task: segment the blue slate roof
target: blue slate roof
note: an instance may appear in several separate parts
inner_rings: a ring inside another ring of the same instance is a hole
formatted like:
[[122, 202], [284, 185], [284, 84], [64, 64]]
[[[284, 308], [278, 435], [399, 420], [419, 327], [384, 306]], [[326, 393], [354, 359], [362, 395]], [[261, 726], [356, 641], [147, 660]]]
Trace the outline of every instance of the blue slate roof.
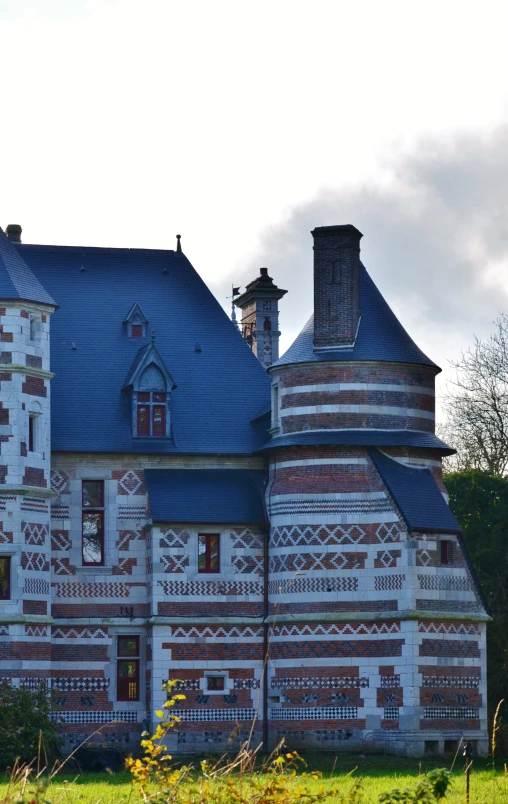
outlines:
[[0, 299], [7, 300], [18, 300], [31, 301], [55, 306], [55, 302], [30, 269], [15, 247], [0, 227]]
[[369, 453], [377, 469], [399, 509], [407, 525], [409, 531], [428, 531], [444, 533], [460, 533], [460, 528], [433, 477], [429, 469], [422, 469], [405, 466], [373, 448]]
[[152, 518], [154, 522], [181, 522], [238, 524], [255, 523], [264, 523], [267, 518], [264, 505], [265, 470], [217, 469], [200, 470], [186, 469], [165, 469], [161, 470], [147, 469], [145, 475]]
[[[267, 425], [261, 428], [250, 422], [270, 400], [270, 378], [184, 254], [159, 250], [90, 248], [17, 244], [16, 248], [38, 279], [61, 306], [51, 317], [51, 369], [56, 375], [51, 384], [52, 422], [52, 450], [59, 451], [160, 453], [251, 453], [267, 439]], [[177, 387], [171, 394], [172, 439], [133, 439], [129, 394], [121, 391], [141, 347], [149, 343], [152, 329], [156, 331], [156, 347]], [[136, 302], [148, 320], [147, 339], [129, 338], [124, 320], [127, 313]]]
[[298, 446], [335, 445], [354, 445], [370, 447], [397, 446], [406, 446], [438, 450], [443, 455], [451, 455], [457, 452], [432, 433], [408, 430], [389, 430], [345, 429], [332, 431], [308, 431], [279, 436], [273, 438], [262, 446], [258, 451], [266, 451], [281, 447]]
[[274, 367], [298, 363], [336, 361], [381, 361], [411, 363], [429, 366], [435, 368], [437, 373], [441, 370], [416, 345], [398, 320], [377, 288], [363, 265], [360, 265], [360, 296], [361, 318], [357, 337], [353, 348], [334, 351], [314, 351], [313, 341], [314, 331], [314, 321], [312, 316], [294, 342], [285, 353], [274, 365]]

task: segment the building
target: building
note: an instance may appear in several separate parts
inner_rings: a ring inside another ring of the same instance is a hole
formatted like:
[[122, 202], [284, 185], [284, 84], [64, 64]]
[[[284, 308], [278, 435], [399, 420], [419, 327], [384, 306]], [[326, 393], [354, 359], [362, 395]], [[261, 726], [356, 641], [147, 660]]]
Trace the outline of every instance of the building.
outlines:
[[187, 698], [180, 706], [181, 725], [171, 738], [173, 751], [223, 750], [249, 738], [272, 745], [283, 736], [297, 747], [385, 750], [416, 755], [453, 746], [463, 736], [486, 751], [485, 606], [445, 496], [440, 459], [453, 451], [434, 435], [434, 381], [439, 369], [408, 337], [359, 260], [359, 231], [350, 225], [314, 229], [314, 315], [288, 351], [278, 360], [278, 303], [284, 294], [264, 270], [235, 302], [242, 313], [241, 332], [227, 317], [181, 250], [167, 251], [28, 245], [15, 225], [0, 233], [0, 677], [31, 686], [45, 682], [54, 692], [55, 715], [69, 749], [102, 727], [94, 742], [129, 749], [165, 699], [161, 683], [175, 677]]

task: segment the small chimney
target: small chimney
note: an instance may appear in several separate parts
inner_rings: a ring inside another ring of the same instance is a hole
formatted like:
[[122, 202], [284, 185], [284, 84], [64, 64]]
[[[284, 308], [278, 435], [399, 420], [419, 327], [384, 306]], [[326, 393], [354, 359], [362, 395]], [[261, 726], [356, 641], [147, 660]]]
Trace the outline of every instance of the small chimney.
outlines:
[[353, 346], [356, 338], [360, 317], [360, 240], [363, 235], [353, 226], [349, 224], [336, 226], [318, 227], [312, 231], [314, 242], [314, 350], [334, 350]]
[[17, 224], [9, 224], [6, 229], [6, 234], [9, 240], [17, 243], [21, 243], [21, 239], [22, 227]]

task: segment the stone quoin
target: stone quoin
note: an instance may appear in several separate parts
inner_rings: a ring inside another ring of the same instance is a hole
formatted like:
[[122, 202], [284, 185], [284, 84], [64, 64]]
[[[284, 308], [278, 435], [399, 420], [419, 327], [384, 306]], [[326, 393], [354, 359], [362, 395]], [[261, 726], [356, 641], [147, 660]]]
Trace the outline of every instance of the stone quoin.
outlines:
[[360, 260], [360, 232], [351, 224], [314, 229], [314, 314], [286, 353], [279, 358], [279, 302], [285, 294], [264, 269], [233, 301], [241, 313], [240, 328], [230, 321], [185, 256], [179, 237], [175, 251], [31, 245], [21, 241], [21, 226], [10, 225], [0, 237], [0, 677], [32, 689], [42, 684], [53, 691], [54, 715], [67, 748], [73, 748], [101, 727], [93, 742], [130, 751], [165, 700], [162, 684], [172, 677], [186, 697], [176, 709], [182, 722], [169, 738], [171, 751], [183, 753], [233, 749], [249, 737], [272, 748], [283, 736], [290, 747], [329, 750], [380, 750], [415, 756], [445, 750], [463, 738], [487, 752], [485, 630], [489, 616], [443, 486], [441, 459], [454, 451], [435, 436], [435, 378], [440, 369], [416, 347], [381, 295]]

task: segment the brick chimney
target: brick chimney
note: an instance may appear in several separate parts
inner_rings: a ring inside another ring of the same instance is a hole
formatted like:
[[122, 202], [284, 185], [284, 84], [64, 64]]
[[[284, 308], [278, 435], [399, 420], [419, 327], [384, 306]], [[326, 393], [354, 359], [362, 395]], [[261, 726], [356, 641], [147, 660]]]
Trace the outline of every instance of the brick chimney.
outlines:
[[353, 226], [349, 224], [314, 228], [312, 232], [314, 242], [314, 350], [331, 350], [345, 348], [354, 344], [360, 319], [360, 290], [359, 286], [360, 252], [360, 240], [363, 235]]
[[22, 227], [17, 224], [9, 224], [6, 228], [6, 234], [9, 240], [13, 242], [21, 243], [21, 239]]

